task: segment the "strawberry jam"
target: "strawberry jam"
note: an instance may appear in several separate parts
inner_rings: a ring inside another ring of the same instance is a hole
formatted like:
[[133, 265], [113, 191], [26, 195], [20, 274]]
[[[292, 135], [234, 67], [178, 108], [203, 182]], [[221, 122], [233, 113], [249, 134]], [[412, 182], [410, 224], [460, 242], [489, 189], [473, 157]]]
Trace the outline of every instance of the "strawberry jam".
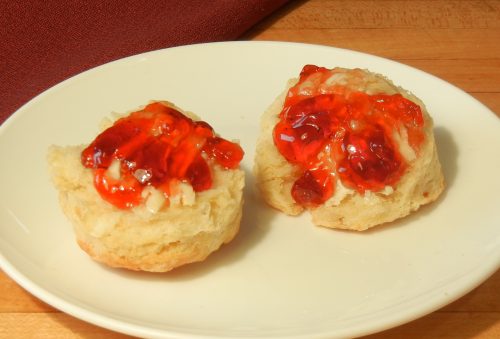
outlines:
[[[141, 194], [144, 188], [149, 185], [161, 190], [168, 197], [170, 190], [170, 185], [179, 182], [188, 182], [196, 193], [212, 188], [212, 174], [207, 161], [213, 161], [224, 168], [231, 169], [237, 168], [244, 154], [240, 146], [216, 136], [211, 126], [205, 122], [192, 120], [176, 110], [159, 102], [148, 105], [144, 108], [116, 121], [114, 125], [102, 132], [81, 154], [82, 165], [94, 170], [94, 184], [101, 197], [118, 208], [124, 209], [139, 205], [144, 199]], [[117, 161], [119, 166], [113, 175], [110, 166], [116, 166]]]
[[406, 161], [400, 153], [394, 135], [404, 129], [407, 134], [409, 144], [417, 154], [424, 139], [422, 127], [424, 123], [421, 109], [418, 105], [398, 94], [391, 95], [383, 94], [370, 95], [363, 92], [353, 91], [335, 82], [327, 86], [329, 78], [334, 75], [332, 71], [322, 67], [306, 65], [301, 72], [299, 82], [289, 90], [282, 110], [273, 132], [274, 144], [287, 161], [297, 166], [301, 171], [291, 190], [292, 197], [299, 204], [306, 207], [313, 207], [322, 204], [334, 194], [336, 178], [345, 186], [362, 193], [368, 190], [375, 192], [382, 190], [388, 185], [395, 185], [408, 167]]

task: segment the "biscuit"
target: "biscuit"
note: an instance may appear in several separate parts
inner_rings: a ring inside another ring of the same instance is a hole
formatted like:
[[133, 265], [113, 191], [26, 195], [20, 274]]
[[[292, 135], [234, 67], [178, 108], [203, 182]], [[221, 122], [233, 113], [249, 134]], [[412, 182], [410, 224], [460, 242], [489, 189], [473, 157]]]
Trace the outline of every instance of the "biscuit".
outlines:
[[[331, 70], [309, 65], [304, 67], [300, 79], [290, 79], [285, 89], [262, 115], [254, 166], [256, 184], [264, 200], [271, 206], [289, 215], [298, 215], [305, 211], [310, 213], [314, 224], [327, 227], [360, 231], [404, 217], [421, 206], [437, 199], [444, 189], [444, 180], [433, 134], [433, 122], [423, 103], [411, 93], [395, 85], [385, 77], [366, 70], [337, 68]], [[329, 182], [330, 195], [318, 203], [304, 203], [300, 197], [311, 200], [315, 193], [296, 189], [300, 184], [313, 176], [303, 178], [310, 167], [316, 171], [318, 167], [320, 171], [327, 172], [326, 178]], [[376, 160], [370, 162], [376, 167], [370, 175], [369, 161], [356, 159], [357, 153], [349, 153], [352, 145], [345, 139], [356, 140], [357, 145], [367, 145], [362, 139], [365, 130], [386, 140], [387, 147], [369, 146], [368, 156]], [[377, 100], [385, 102], [393, 100], [396, 104], [407, 105], [407, 115], [414, 114], [413, 120], [396, 116], [400, 113], [385, 113], [385, 107], [379, 108]], [[308, 141], [315, 132], [326, 136], [319, 150], [312, 151], [314, 159], [301, 159], [303, 154], [315, 147], [316, 140]], [[315, 120], [311, 123], [306, 111], [320, 100], [330, 100], [323, 109], [330, 115], [310, 111]], [[305, 131], [300, 136], [294, 131], [296, 124]], [[359, 179], [357, 165], [362, 169], [365, 179]], [[384, 154], [397, 160], [391, 162], [383, 160]], [[289, 119], [292, 114], [295, 120], [287, 125], [282, 121]], [[307, 140], [298, 146], [293, 144], [300, 138]], [[321, 119], [326, 119], [327, 123], [321, 126]], [[408, 120], [400, 124], [396, 119]], [[283, 152], [277, 146], [282, 144]], [[346, 170], [354, 175], [346, 175]], [[362, 120], [368, 115], [367, 122]], [[298, 106], [305, 112], [299, 112]], [[385, 172], [380, 176], [377, 172]]]
[[[83, 166], [83, 152], [90, 147], [86, 146], [50, 146], [47, 158], [53, 183], [59, 193], [59, 200], [63, 211], [73, 225], [77, 241], [81, 248], [94, 259], [109, 266], [141, 271], [164, 272], [182, 265], [203, 260], [223, 244], [231, 241], [238, 232], [242, 213], [244, 178], [244, 172], [237, 166], [243, 153], [239, 154], [240, 158], [235, 160], [232, 168], [228, 168], [206, 154], [201, 152], [208, 166], [211, 179], [211, 187], [195, 190], [189, 180], [173, 179], [168, 186], [168, 195], [160, 185], [141, 185], [141, 201], [132, 206], [119, 207], [103, 198], [102, 194], [96, 189], [96, 169]], [[166, 102], [160, 103], [180, 112], [180, 109]], [[237, 144], [234, 149], [241, 150]], [[122, 166], [126, 159], [121, 159]], [[147, 111], [149, 106], [142, 110]]]

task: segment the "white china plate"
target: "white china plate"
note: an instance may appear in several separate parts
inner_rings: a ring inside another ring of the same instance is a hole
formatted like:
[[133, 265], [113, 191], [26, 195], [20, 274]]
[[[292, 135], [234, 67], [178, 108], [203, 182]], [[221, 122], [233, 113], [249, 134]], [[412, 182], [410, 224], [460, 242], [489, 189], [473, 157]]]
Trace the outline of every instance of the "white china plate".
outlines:
[[[461, 297], [493, 274], [500, 267], [500, 175], [500, 120], [483, 105], [459, 89], [429, 74], [386, 59], [351, 51], [321, 46], [268, 42], [232, 42], [195, 45], [156, 51], [119, 60], [88, 71], [67, 80], [36, 97], [20, 109], [0, 127], [0, 263], [3, 270], [28, 291], [49, 304], [80, 319], [117, 331], [143, 337], [293, 337], [300, 338], [361, 336], [399, 325], [429, 313]], [[242, 166], [248, 172], [242, 230], [235, 240], [202, 263], [192, 264], [166, 274], [137, 273], [107, 268], [92, 261], [75, 243], [71, 227], [59, 208], [56, 193], [50, 183], [45, 158], [48, 146], [88, 143], [97, 133], [99, 121], [112, 112], [127, 112], [152, 100], [166, 99], [201, 116], [227, 139], [239, 139], [246, 153]], [[287, 217], [264, 205], [254, 191], [251, 172], [260, 115], [283, 89], [288, 78], [297, 76], [304, 64], [365, 68], [384, 74], [422, 99], [434, 118], [437, 144], [448, 187], [439, 200], [404, 219], [363, 233], [330, 230], [313, 226], [307, 216]]]

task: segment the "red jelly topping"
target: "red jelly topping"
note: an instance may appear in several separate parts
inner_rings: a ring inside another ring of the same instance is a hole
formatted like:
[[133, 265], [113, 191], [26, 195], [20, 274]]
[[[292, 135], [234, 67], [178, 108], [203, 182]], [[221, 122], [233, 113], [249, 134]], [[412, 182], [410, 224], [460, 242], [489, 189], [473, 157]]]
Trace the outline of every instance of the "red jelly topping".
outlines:
[[315, 169], [313, 170], [306, 170], [299, 179], [296, 180], [292, 188], [291, 194], [294, 200], [300, 204], [306, 206], [312, 206], [321, 204], [329, 198], [333, 194], [334, 188], [334, 182], [329, 172], [321, 169]]
[[[390, 95], [383, 94], [371, 95], [361, 92], [350, 91], [344, 86], [334, 85], [326, 91], [313, 84], [323, 84], [333, 73], [328, 69], [307, 64], [302, 70], [298, 84], [290, 89], [278, 122], [274, 129], [274, 141], [280, 153], [290, 162], [298, 166], [303, 171], [292, 187], [291, 195], [297, 203], [303, 206], [316, 206], [326, 201], [334, 194], [336, 175], [345, 186], [363, 193], [367, 190], [376, 192], [381, 190], [387, 185], [395, 185], [407, 167], [407, 163], [400, 153], [393, 134], [406, 128], [409, 144], [417, 153], [424, 138], [422, 127], [424, 122], [421, 110], [418, 105], [398, 94]], [[301, 86], [308, 86], [306, 91], [301, 91]]]
[[[176, 110], [158, 102], [147, 105], [144, 109], [117, 120], [114, 124], [99, 135], [81, 154], [81, 161], [85, 167], [94, 169], [94, 185], [101, 196], [116, 207], [124, 209], [139, 205], [143, 201], [142, 190], [149, 185], [159, 189], [168, 195], [170, 191], [170, 184], [177, 182], [188, 182], [197, 193], [212, 187], [212, 174], [206, 159], [211, 159], [224, 168], [233, 169], [239, 165], [244, 153], [240, 146], [216, 136], [211, 126], [205, 122], [192, 120]], [[114, 160], [120, 161], [119, 179], [112, 178], [107, 172]]]

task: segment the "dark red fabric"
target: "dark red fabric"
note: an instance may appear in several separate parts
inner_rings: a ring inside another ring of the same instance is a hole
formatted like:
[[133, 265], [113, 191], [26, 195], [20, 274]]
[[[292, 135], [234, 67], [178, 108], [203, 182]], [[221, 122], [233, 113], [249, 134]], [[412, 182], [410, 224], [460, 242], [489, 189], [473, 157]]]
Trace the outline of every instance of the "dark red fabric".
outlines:
[[172, 0], [158, 1], [138, 0], [134, 1], [104, 0], [42, 0], [18, 1], [0, 0], [0, 124], [18, 108], [37, 94], [68, 77], [95, 66], [130, 55], [163, 48], [194, 43], [236, 39], [257, 22], [286, 2], [288, 0]]

